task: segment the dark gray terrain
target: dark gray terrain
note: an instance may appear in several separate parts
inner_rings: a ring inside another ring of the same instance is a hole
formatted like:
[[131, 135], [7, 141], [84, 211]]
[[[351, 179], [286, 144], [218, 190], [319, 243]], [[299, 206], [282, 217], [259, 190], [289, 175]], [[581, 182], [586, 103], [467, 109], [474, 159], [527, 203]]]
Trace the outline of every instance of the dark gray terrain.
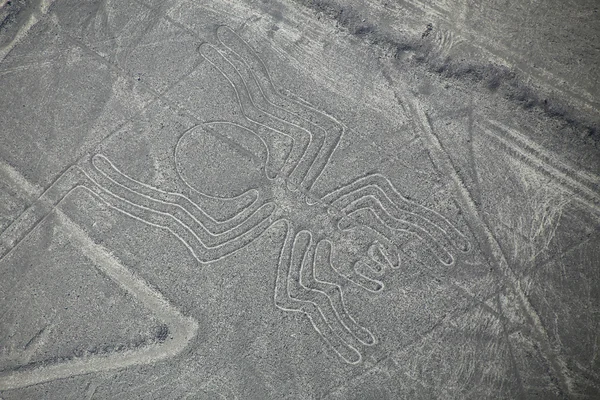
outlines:
[[100, 0], [1, 0], [0, 5], [0, 399], [565, 399], [599, 399], [600, 389], [600, 4], [595, 0], [550, 1], [316, 0]]

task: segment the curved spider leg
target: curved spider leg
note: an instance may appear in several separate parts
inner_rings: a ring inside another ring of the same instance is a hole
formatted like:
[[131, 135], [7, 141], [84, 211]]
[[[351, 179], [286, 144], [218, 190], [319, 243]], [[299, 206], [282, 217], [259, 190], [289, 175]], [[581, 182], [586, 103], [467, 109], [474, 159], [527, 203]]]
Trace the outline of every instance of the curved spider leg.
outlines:
[[252, 75], [265, 101], [279, 110], [287, 112], [288, 117], [281, 117], [285, 119], [295, 115], [293, 122], [304, 127], [299, 121], [304, 120], [308, 122], [312, 128], [306, 127], [317, 137], [325, 135], [319, 153], [313, 161], [302, 183], [301, 187], [306, 190], [310, 190], [321, 174], [337, 146], [344, 131], [342, 124], [332, 117], [316, 109], [306, 102], [295, 99], [289, 96], [284, 96], [276, 89], [272, 79], [263, 61], [255, 51], [238, 35], [230, 28], [226, 26], [220, 26], [217, 30], [217, 36], [222, 45], [227, 48], [243, 62]]
[[391, 218], [408, 223], [412, 226], [418, 227], [427, 233], [427, 238], [431, 237], [442, 247], [448, 251], [455, 247], [455, 243], [448, 237], [449, 235], [442, 228], [421, 215], [401, 208], [390, 200], [386, 193], [382, 191], [379, 187], [372, 185], [368, 185], [359, 188], [339, 198], [332, 203], [333, 207], [345, 210], [354, 202], [364, 197], [370, 196], [371, 198], [376, 199], [379, 204]]
[[[401, 267], [401, 256], [404, 252], [394, 243], [398, 231], [385, 224], [372, 209], [363, 208], [345, 216], [337, 223], [341, 230], [350, 230], [361, 227], [365, 227], [380, 237], [372, 243], [368, 251], [369, 257], [377, 259], [377, 262], [384, 264], [394, 270]], [[362, 218], [366, 215], [369, 218]]]
[[425, 224], [432, 228], [439, 229], [450, 242], [457, 248], [464, 252], [470, 251], [470, 244], [465, 235], [461, 232], [449, 221], [445, 217], [433, 210], [418, 204], [401, 195], [387, 178], [379, 174], [371, 174], [341, 187], [326, 195], [321, 199], [325, 202], [331, 204], [347, 204], [353, 201], [352, 197], [355, 196], [355, 192], [367, 187], [375, 187], [379, 193], [373, 194], [377, 199], [388, 204], [388, 209], [394, 209], [398, 212], [409, 213], [416, 219], [412, 222], [418, 225]]
[[[269, 116], [278, 122], [287, 127], [285, 131], [289, 133], [294, 130], [299, 131], [303, 131], [309, 138], [309, 143], [302, 158], [296, 166], [290, 176], [290, 181], [294, 184], [304, 189], [303, 183], [309, 170], [324, 146], [327, 134], [324, 130], [302, 117], [286, 109], [274, 104], [265, 96], [265, 92], [258, 80], [241, 56], [229, 47], [223, 44], [222, 35], [228, 36], [227, 32], [222, 32], [229, 29], [222, 26], [217, 29], [219, 40], [222, 45], [219, 49], [221, 53], [234, 67], [241, 77], [246, 86], [250, 98], [256, 108]], [[297, 134], [292, 134], [292, 136], [297, 136]]]
[[341, 287], [345, 287], [350, 282], [364, 290], [374, 293], [382, 292], [385, 283], [378, 279], [381, 275], [378, 266], [373, 264], [376, 262], [366, 257], [361, 257], [358, 261], [346, 258], [342, 255], [336, 257], [336, 248], [327, 240], [331, 249], [330, 262], [320, 265], [326, 265], [327, 269], [319, 271], [327, 275], [326, 281]]
[[281, 171], [282, 176], [290, 179], [295, 186], [300, 184], [295, 173], [296, 167], [301, 163], [312, 140], [312, 135], [310, 131], [306, 131], [279, 119], [273, 117], [267, 113], [257, 108], [250, 94], [248, 87], [241, 74], [227, 58], [213, 46], [207, 43], [203, 43], [199, 49], [201, 55], [227, 79], [234, 88], [238, 96], [238, 100], [245, 118], [254, 123], [269, 129], [284, 136], [292, 139], [292, 148], [286, 162]]
[[[397, 219], [390, 215], [378, 199], [370, 195], [365, 195], [354, 201], [342, 210], [349, 215], [351, 215], [361, 210], [366, 210], [370, 211], [377, 216], [377, 220], [393, 230], [409, 232], [419, 237], [424, 240], [427, 246], [441, 263], [448, 266], [453, 265], [454, 261], [454, 257], [425, 229], [419, 226], [404, 220]], [[338, 224], [341, 230], [347, 229], [343, 225], [343, 221], [339, 221], [342, 225]]]
[[[95, 156], [92, 160], [94, 176], [88, 176], [94, 183], [105, 191], [111, 194], [112, 198], [121, 200], [121, 204], [127, 203], [130, 209], [135, 209], [139, 213], [142, 209], [156, 217], [156, 212], [163, 217], [163, 226], [172, 226], [174, 222], [178, 227], [182, 227], [193, 235], [201, 245], [206, 247], [206, 252], [217, 251], [223, 245], [242, 237], [264, 221], [268, 220], [274, 210], [274, 205], [270, 203], [264, 204], [245, 220], [238, 225], [220, 234], [214, 234], [208, 230], [202, 222], [176, 205], [153, 198], [137, 191], [120, 181], [123, 177], [116, 168], [112, 169], [110, 165], [105, 163], [108, 159]], [[165, 225], [164, 221], [169, 221]]]
[[236, 79], [237, 85], [230, 77], [236, 78], [236, 73], [227, 75], [222, 68], [228, 66], [222, 60], [222, 56], [210, 45], [206, 43], [199, 46], [199, 51], [202, 57], [220, 74], [225, 78], [234, 91], [236, 99], [240, 109], [242, 124], [237, 125], [253, 132], [261, 139], [268, 149], [269, 153], [268, 159], [271, 164], [266, 166], [267, 178], [274, 179], [281, 174], [285, 166], [289, 164], [289, 159], [295, 157], [292, 151], [298, 152], [294, 138], [285, 133], [272, 128], [248, 117], [247, 110], [252, 109], [251, 102], [247, 92], [242, 84]]
[[319, 121], [321, 126], [327, 125], [327, 128], [323, 128], [327, 133], [327, 138], [328, 140], [323, 147], [323, 150], [319, 153], [307, 175], [304, 186], [307, 190], [311, 190], [317, 181], [321, 176], [338, 146], [346, 128], [339, 122], [332, 117], [316, 109], [311, 106], [305, 105], [305, 108], [314, 114], [314, 119]]
[[208, 234], [217, 237], [230, 232], [241, 225], [255, 215], [260, 206], [259, 202], [255, 200], [251, 205], [243, 210], [233, 218], [224, 222], [217, 222], [198, 205], [189, 198], [183, 195], [176, 193], [167, 192], [152, 186], [136, 180], [121, 171], [106, 157], [100, 154], [97, 154], [92, 157], [92, 165], [99, 172], [118, 185], [129, 190], [140, 198], [147, 202], [153, 202], [157, 204], [165, 210], [170, 209], [172, 214], [189, 226], [197, 226], [201, 229], [206, 230]]
[[[317, 279], [315, 271], [317, 265], [321, 266], [331, 262], [331, 244], [327, 241], [321, 241], [314, 247], [312, 241], [312, 235], [311, 235], [309, 247], [309, 254], [302, 265], [299, 278], [300, 285], [314, 294], [319, 294], [325, 297], [319, 302], [322, 303], [326, 299], [328, 301], [321, 305], [321, 310], [326, 309], [330, 309], [329, 314], [333, 314], [337, 320], [347, 332], [351, 334], [363, 344], [368, 346], [375, 344], [375, 339], [371, 332], [357, 323], [349, 313], [344, 302], [342, 287], [336, 284]], [[321, 296], [310, 296], [318, 298]], [[318, 304], [319, 300], [315, 300]]]
[[[208, 246], [198, 237], [198, 232], [178, 219], [170, 213], [158, 210], [143, 204], [137, 203], [135, 198], [127, 198], [134, 193], [118, 186], [107, 178], [103, 179], [101, 173], [96, 173], [94, 178], [84, 171], [87, 182], [81, 186], [115, 210], [132, 218], [148, 225], [168, 231], [184, 244], [193, 256], [201, 263], [210, 263], [218, 260], [248, 245], [262, 235], [272, 224], [270, 217], [275, 208], [273, 204], [267, 203], [258, 210], [256, 223], [247, 230], [235, 235], [214, 246]], [[101, 179], [101, 184], [95, 179]]]
[[[209, 220], [213, 221], [215, 233], [223, 230], [227, 230], [230, 225], [238, 223], [237, 221], [245, 219], [256, 207], [259, 202], [258, 190], [251, 189], [234, 197], [222, 197], [212, 196], [201, 192], [184, 182], [184, 185], [169, 193], [179, 199], [175, 201], [181, 203], [187, 203], [186, 198], [205, 212]], [[181, 177], [177, 170], [177, 174], [181, 180]]]
[[[312, 234], [308, 231], [303, 230], [297, 233], [293, 244], [292, 255], [292, 266], [290, 272], [288, 283], [288, 288], [291, 297], [300, 300], [311, 302], [317, 307], [336, 335], [342, 339], [342, 341], [348, 344], [355, 344], [356, 338], [363, 344], [370, 345], [374, 343], [374, 339], [369, 332], [357, 326], [351, 318], [344, 320], [340, 320], [340, 311], [342, 316], [349, 316], [340, 308], [336, 309], [333, 303], [333, 299], [329, 296], [325, 292], [314, 287], [307, 287], [304, 283], [303, 278], [323, 289], [325, 288], [317, 282], [310, 279], [314, 268], [316, 251], [316, 247], [312, 239]], [[349, 323], [351, 327], [358, 328], [356, 334], [345, 323]], [[359, 339], [356, 335], [362, 335]]]
[[342, 340], [333, 330], [331, 326], [327, 321], [318, 306], [312, 302], [295, 298], [290, 292], [291, 286], [290, 280], [294, 270], [299, 270], [301, 266], [307, 250], [307, 246], [296, 242], [296, 236], [288, 221], [284, 220], [278, 222], [285, 224], [286, 232], [284, 243], [279, 258], [274, 297], [275, 306], [284, 311], [299, 312], [307, 316], [316, 332], [317, 332], [324, 342], [328, 344], [334, 351], [339, 356], [346, 362], [350, 364], [356, 364], [360, 362], [362, 357], [358, 350]]
[[359, 280], [369, 281], [370, 285], [358, 284], [366, 290], [373, 293], [378, 293], [384, 290], [385, 284], [380, 280], [373, 277], [376, 276], [380, 276], [383, 274], [374, 263], [367, 258], [362, 258], [353, 263], [353, 271], [355, 275], [350, 279], [355, 279], [359, 278]]

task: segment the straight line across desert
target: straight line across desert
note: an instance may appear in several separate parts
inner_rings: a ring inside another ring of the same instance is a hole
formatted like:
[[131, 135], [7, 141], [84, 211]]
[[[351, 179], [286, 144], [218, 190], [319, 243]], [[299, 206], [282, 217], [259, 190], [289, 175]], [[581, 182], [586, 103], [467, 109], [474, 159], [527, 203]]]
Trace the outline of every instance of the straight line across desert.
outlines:
[[569, 2], [382, 0], [201, 0], [156, 1], [0, 0], [0, 399], [530, 399], [595, 399], [600, 397], [600, 62], [600, 5], [591, 0]]

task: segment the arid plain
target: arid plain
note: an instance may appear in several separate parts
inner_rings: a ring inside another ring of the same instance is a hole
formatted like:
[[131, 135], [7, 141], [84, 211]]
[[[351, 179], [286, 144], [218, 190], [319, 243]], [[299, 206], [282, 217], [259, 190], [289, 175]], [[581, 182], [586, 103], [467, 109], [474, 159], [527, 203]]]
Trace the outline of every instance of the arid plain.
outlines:
[[325, 0], [27, 1], [0, 1], [0, 256], [0, 399], [525, 399], [600, 398], [600, 43], [599, 5], [594, 1], [533, 1]]

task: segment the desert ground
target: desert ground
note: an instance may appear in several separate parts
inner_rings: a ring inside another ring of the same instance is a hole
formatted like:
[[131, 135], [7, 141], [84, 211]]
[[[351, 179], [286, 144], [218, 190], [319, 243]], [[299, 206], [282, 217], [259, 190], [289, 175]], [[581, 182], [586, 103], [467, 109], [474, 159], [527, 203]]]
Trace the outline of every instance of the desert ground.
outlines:
[[131, 0], [0, 0], [0, 399], [356, 399], [599, 399], [600, 393], [600, 6], [597, 1], [449, 0]]

